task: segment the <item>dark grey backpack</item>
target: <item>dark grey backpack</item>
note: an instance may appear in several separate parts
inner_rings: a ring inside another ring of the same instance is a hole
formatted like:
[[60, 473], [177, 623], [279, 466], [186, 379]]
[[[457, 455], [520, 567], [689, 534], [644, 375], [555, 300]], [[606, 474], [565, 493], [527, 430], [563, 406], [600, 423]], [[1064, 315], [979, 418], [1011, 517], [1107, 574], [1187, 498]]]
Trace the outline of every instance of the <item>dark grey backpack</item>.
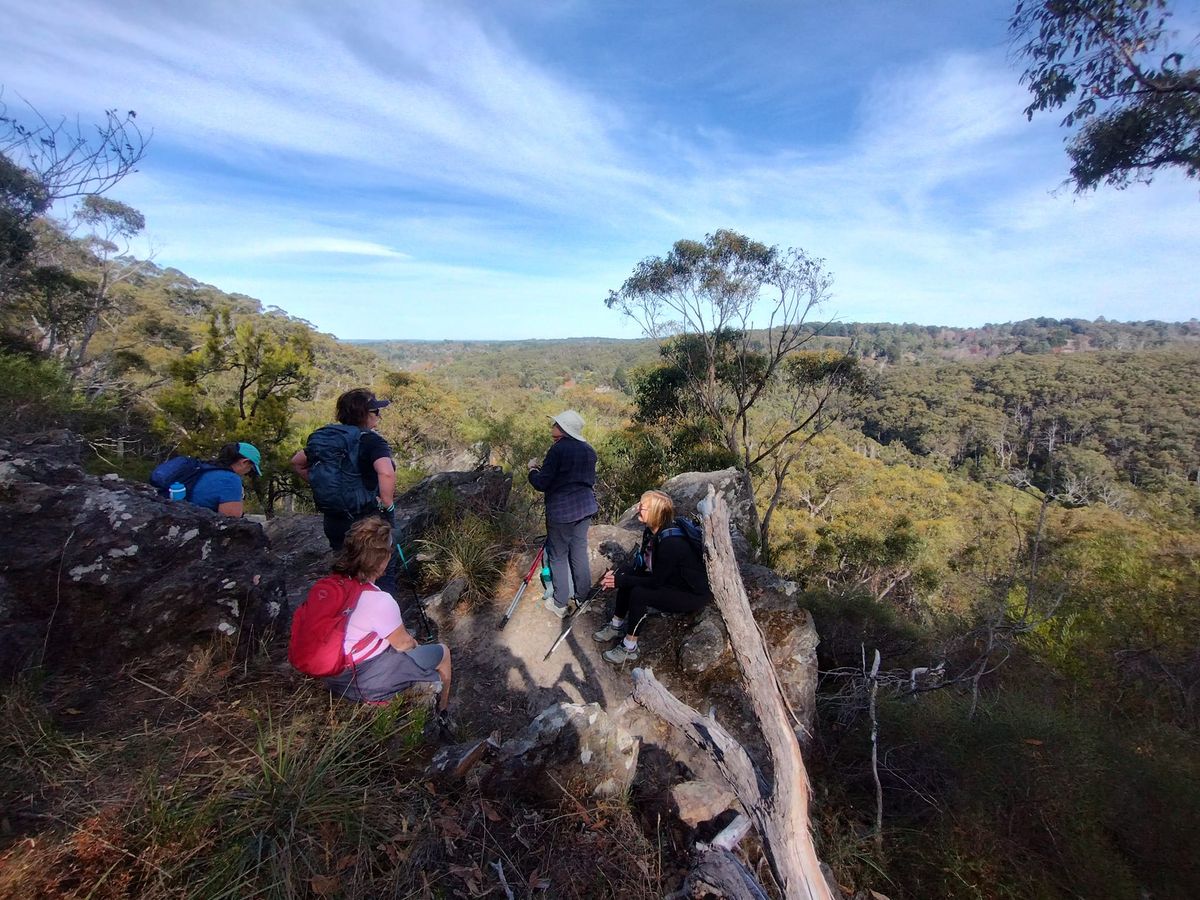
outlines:
[[376, 495], [364, 485], [359, 464], [359, 450], [363, 430], [357, 426], [332, 424], [318, 429], [309, 436], [305, 449], [309, 470], [309, 481], [317, 508], [324, 514], [355, 518], [377, 503]]

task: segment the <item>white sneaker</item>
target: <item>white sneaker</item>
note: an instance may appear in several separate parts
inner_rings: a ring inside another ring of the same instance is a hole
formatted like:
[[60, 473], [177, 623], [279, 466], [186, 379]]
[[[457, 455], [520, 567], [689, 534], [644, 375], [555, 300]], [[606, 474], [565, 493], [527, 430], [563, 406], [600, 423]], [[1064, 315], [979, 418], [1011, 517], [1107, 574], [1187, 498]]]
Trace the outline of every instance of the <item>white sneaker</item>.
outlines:
[[566, 617], [569, 613], [569, 605], [560, 606], [556, 604], [553, 598], [546, 598], [543, 604], [544, 608], [561, 619]]

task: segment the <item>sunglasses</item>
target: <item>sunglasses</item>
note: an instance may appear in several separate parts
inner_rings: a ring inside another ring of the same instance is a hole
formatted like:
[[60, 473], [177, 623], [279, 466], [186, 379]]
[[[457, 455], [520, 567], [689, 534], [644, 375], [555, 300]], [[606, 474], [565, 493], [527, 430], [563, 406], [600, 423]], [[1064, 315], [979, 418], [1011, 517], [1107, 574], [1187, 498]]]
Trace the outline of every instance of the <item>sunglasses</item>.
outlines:
[[369, 413], [377, 417], [377, 418], [381, 418], [382, 414], [381, 410], [376, 409], [372, 410], [369, 410]]

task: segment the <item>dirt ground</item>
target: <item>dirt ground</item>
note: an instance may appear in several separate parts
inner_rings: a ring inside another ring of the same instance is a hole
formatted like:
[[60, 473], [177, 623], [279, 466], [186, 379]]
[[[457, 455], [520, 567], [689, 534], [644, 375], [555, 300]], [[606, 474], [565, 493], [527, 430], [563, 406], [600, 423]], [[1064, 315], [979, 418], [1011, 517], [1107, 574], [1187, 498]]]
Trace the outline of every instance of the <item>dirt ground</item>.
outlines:
[[545, 653], [573, 620], [561, 620], [543, 608], [542, 591], [536, 578], [525, 592], [514, 614], [503, 630], [497, 628], [506, 608], [516, 593], [529, 561], [521, 558], [513, 560], [492, 601], [438, 616], [440, 639], [450, 647], [454, 666], [452, 709], [464, 733], [480, 737], [498, 730], [502, 740], [511, 737], [548, 706], [561, 701], [580, 703], [598, 702], [609, 711], [617, 710], [629, 696], [631, 663], [617, 668], [600, 657], [609, 645], [595, 642], [591, 635], [604, 621], [607, 596], [601, 593], [575, 622], [571, 632], [547, 660]]

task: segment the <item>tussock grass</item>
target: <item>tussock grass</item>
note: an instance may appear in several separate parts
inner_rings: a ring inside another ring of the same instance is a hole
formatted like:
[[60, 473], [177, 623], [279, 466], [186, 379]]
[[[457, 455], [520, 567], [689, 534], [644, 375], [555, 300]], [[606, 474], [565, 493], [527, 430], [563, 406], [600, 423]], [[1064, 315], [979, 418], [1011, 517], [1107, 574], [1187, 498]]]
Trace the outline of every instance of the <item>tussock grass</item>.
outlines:
[[0, 695], [0, 798], [24, 790], [32, 790], [42, 795], [84, 777], [102, 753], [100, 746], [93, 741], [64, 733], [45, 711], [38, 696], [38, 687], [34, 679], [27, 677], [9, 684]]
[[422, 573], [429, 584], [442, 585], [456, 579], [463, 579], [467, 586], [461, 598], [473, 604], [491, 597], [504, 571], [505, 559], [505, 546], [495, 525], [472, 513], [467, 513], [432, 530], [428, 537], [418, 542], [427, 556]]
[[[296, 897], [316, 894], [369, 897], [393, 892], [401, 859], [379, 851], [423, 818], [424, 806], [413, 787], [414, 749], [420, 745], [426, 714], [399, 701], [383, 709], [339, 703], [306, 687], [292, 694], [267, 684], [265, 692], [211, 705], [204, 711], [161, 690], [161, 702], [192, 713], [179, 722], [158, 727], [139, 753], [130, 752], [104, 769], [84, 743], [63, 738], [38, 718], [27, 697], [4, 702], [5, 758], [20, 748], [25, 784], [60, 785], [64, 774], [92, 768], [88, 785], [78, 784], [54, 817], [63, 829], [14, 844], [0, 858], [0, 897]], [[122, 779], [119, 770], [141, 759], [142, 768]]]

